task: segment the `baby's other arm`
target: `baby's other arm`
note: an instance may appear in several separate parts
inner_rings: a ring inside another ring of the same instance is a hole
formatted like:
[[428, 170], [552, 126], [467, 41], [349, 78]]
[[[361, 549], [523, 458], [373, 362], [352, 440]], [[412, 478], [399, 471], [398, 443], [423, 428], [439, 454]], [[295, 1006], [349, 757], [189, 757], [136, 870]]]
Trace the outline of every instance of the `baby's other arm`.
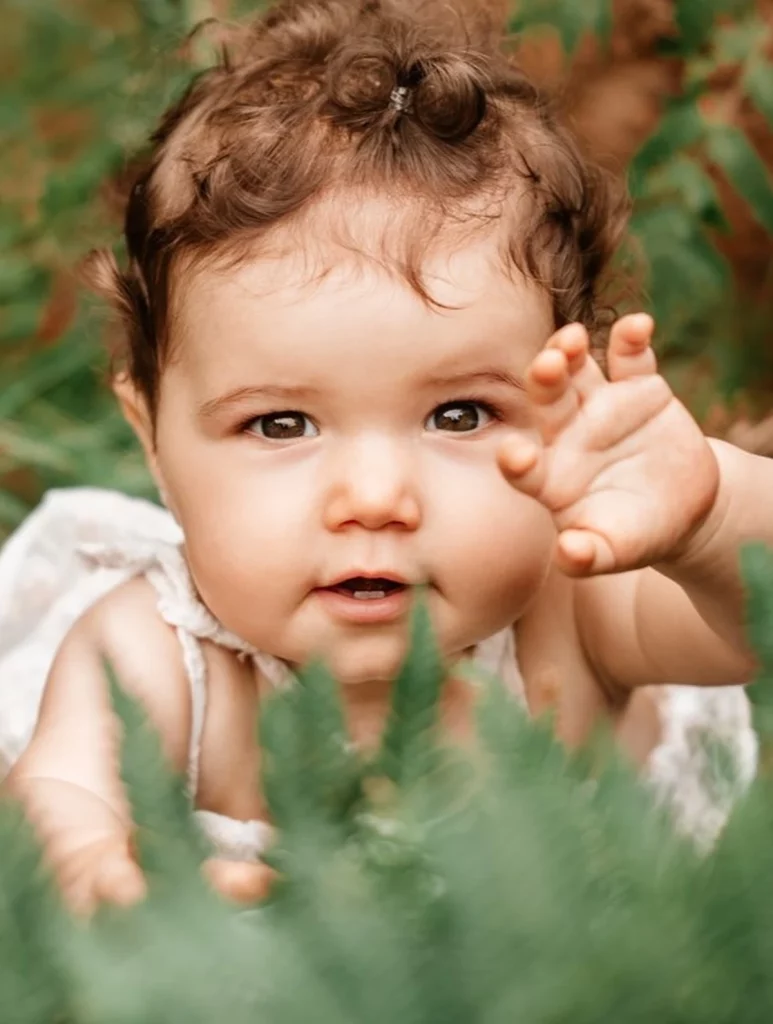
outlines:
[[649, 568], [624, 574], [575, 581], [577, 628], [586, 657], [610, 694], [651, 685], [675, 684], [719, 686], [748, 683], [754, 675], [754, 661], [746, 647], [730, 643], [711, 627], [686, 589]]
[[33, 739], [7, 779], [6, 787], [21, 800], [43, 843], [46, 855], [73, 910], [88, 912], [100, 901], [132, 903], [144, 895], [144, 879], [131, 853], [132, 818], [119, 773], [120, 725], [112, 710], [102, 660], [107, 657], [124, 689], [140, 701], [160, 734], [170, 765], [178, 771], [185, 770], [190, 729], [190, 701], [179, 646], [173, 631], [158, 616], [155, 597], [147, 581], [138, 579], [125, 584], [104, 598], [76, 623], [59, 649], [48, 680]]
[[533, 404], [537, 439], [516, 433], [501, 447], [500, 467], [514, 486], [542, 503], [551, 512], [557, 532], [556, 559], [560, 568], [576, 581], [577, 630], [586, 654], [599, 676], [622, 688], [669, 682], [717, 685], [750, 680], [755, 662], [747, 645], [743, 588], [739, 571], [739, 547], [747, 540], [773, 541], [773, 463], [704, 437], [699, 427], [659, 373], [651, 345], [653, 324], [649, 316], [624, 316], [612, 329], [607, 357], [608, 379], [590, 356], [588, 333], [577, 323], [557, 332], [527, 370], [525, 386]]
[[603, 673], [629, 687], [664, 682], [680, 682], [713, 685], [749, 682], [754, 676], [756, 662], [747, 644], [745, 594], [740, 572], [739, 550], [749, 540], [762, 540], [773, 546], [773, 461], [749, 454], [722, 442], [710, 441], [720, 469], [720, 486], [716, 502], [703, 525], [677, 552], [644, 571], [578, 581], [578, 616], [590, 650]]

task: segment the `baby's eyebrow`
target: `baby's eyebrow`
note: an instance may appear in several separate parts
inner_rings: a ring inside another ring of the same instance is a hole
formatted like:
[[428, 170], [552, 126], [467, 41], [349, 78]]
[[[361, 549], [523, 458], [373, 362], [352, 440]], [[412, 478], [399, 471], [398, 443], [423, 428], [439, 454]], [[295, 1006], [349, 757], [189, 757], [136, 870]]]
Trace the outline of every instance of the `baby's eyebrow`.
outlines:
[[[271, 399], [284, 401], [303, 402], [319, 396], [319, 389], [307, 386], [243, 385], [202, 403], [197, 408], [197, 416], [203, 420], [211, 419], [221, 412], [250, 399]], [[479, 384], [503, 384], [523, 391], [524, 387], [522, 380], [505, 370], [496, 368], [445, 375], [433, 375], [424, 380], [424, 387], [461, 387]]]
[[319, 395], [318, 389], [310, 387], [298, 386], [260, 385], [246, 385], [241, 386], [200, 404], [197, 410], [198, 417], [205, 420], [213, 417], [222, 411], [250, 399], [266, 398], [301, 402]]
[[486, 368], [481, 370], [463, 372], [447, 375], [434, 375], [427, 378], [425, 383], [428, 387], [469, 386], [476, 384], [503, 384], [521, 390], [526, 389], [523, 380], [508, 371], [501, 368]]

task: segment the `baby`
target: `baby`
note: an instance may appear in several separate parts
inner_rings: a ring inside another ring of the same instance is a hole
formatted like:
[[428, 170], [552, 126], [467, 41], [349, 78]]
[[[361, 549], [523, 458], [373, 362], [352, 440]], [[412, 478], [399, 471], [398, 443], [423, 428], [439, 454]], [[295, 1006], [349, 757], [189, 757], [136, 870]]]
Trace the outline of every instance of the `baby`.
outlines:
[[[166, 509], [91, 488], [54, 492], [9, 541], [0, 562], [0, 747], [12, 769], [6, 785], [23, 800], [71, 906], [86, 911], [102, 900], [131, 904], [144, 894], [144, 879], [132, 856], [130, 815], [117, 771], [118, 736], [101, 663], [106, 656], [160, 731], [170, 763], [188, 775], [192, 805], [218, 850], [206, 867], [215, 886], [237, 899], [255, 898], [268, 880], [259, 856], [268, 839], [253, 726], [261, 698], [313, 655], [324, 656], [342, 685], [354, 738], [366, 746], [380, 733], [391, 682], [406, 652], [412, 593], [421, 584], [450, 674], [442, 709], [449, 732], [464, 738], [473, 695], [455, 667], [464, 659], [497, 672], [532, 714], [554, 707], [560, 737], [574, 745], [605, 715], [686, 828], [710, 840], [755, 769], [756, 749], [743, 688], [756, 669], [745, 639], [738, 547], [747, 539], [773, 539], [773, 464], [706, 438], [657, 370], [648, 315], [626, 316], [608, 330], [601, 288], [624, 223], [623, 209], [551, 116], [535, 90], [503, 56], [474, 45], [455, 18], [436, 23], [395, 0], [286, 2], [235, 36], [222, 65], [200, 76], [155, 133], [150, 161], [131, 191], [126, 217], [127, 267], [100, 253], [89, 262], [92, 282], [120, 311], [128, 341], [114, 390], [142, 445]], [[707, 778], [706, 738], [725, 745], [737, 770], [726, 788]], [[604, 373], [590, 350], [607, 339]]]

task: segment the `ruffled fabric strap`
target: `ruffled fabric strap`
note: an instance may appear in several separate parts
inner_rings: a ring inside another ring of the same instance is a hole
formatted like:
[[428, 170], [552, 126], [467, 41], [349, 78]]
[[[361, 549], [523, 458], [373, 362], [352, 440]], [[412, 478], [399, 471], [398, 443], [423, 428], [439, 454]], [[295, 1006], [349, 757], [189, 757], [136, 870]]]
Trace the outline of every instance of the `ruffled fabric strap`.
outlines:
[[79, 550], [82, 555], [105, 567], [131, 569], [148, 577], [153, 584], [159, 596], [158, 608], [161, 615], [170, 626], [183, 629], [200, 639], [214, 642], [246, 656], [258, 654], [253, 647], [221, 626], [199, 599], [180, 547], [143, 541], [131, 541], [122, 544], [92, 543], [81, 545]]
[[224, 628], [199, 599], [181, 545], [128, 537], [120, 542], [81, 544], [78, 549], [81, 556], [102, 567], [127, 570], [131, 575], [143, 575], [153, 586], [158, 598], [158, 611], [165, 622], [176, 630], [191, 691], [192, 717], [188, 778], [190, 795], [194, 798], [198, 788], [200, 755], [207, 705], [206, 661], [199, 642], [209, 641], [235, 652], [240, 659], [250, 658], [256, 665], [262, 677], [274, 688], [289, 686], [293, 680], [290, 670], [278, 659], [258, 651], [248, 643]]
[[153, 585], [158, 595], [158, 610], [162, 617], [170, 626], [183, 630], [198, 639], [210, 641], [235, 652], [242, 658], [252, 658], [270, 684], [280, 686], [289, 683], [291, 674], [284, 664], [277, 659], [258, 650], [235, 634], [224, 628], [199, 599], [181, 546], [136, 540], [117, 544], [83, 544], [79, 549], [82, 554], [103, 566], [132, 569], [146, 576]]

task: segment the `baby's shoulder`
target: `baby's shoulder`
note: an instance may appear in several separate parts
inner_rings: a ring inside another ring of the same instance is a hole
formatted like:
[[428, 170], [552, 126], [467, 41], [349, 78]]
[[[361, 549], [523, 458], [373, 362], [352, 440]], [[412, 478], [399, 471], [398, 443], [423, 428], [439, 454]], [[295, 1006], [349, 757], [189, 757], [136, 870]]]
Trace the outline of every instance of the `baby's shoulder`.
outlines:
[[108, 662], [121, 685], [142, 703], [151, 720], [162, 735], [168, 753], [173, 763], [181, 768], [187, 763], [192, 711], [191, 693], [181, 645], [174, 628], [164, 621], [159, 611], [156, 591], [146, 578], [138, 576], [116, 587], [97, 601], [73, 628], [83, 632], [100, 655]]
[[[173, 763], [182, 769], [187, 766], [193, 725], [192, 683], [177, 629], [165, 621], [158, 609], [158, 595], [153, 585], [141, 575], [117, 587], [95, 604], [87, 614], [89, 632], [94, 642], [112, 666], [118, 678], [143, 704], [163, 737]], [[236, 653], [208, 640], [198, 640], [202, 658], [203, 677], [198, 684], [205, 687], [207, 712], [202, 740], [206, 752], [214, 735], [220, 742], [232, 730], [235, 721], [244, 721], [244, 695], [255, 688], [250, 683], [250, 668], [238, 659]]]
[[104, 646], [105, 654], [115, 654], [120, 662], [128, 665], [143, 665], [161, 672], [181, 663], [180, 645], [175, 635], [175, 629], [165, 622], [158, 609], [158, 598], [155, 589], [145, 577], [137, 576], [115, 587], [93, 604], [83, 617], [83, 622], [97, 642]]

